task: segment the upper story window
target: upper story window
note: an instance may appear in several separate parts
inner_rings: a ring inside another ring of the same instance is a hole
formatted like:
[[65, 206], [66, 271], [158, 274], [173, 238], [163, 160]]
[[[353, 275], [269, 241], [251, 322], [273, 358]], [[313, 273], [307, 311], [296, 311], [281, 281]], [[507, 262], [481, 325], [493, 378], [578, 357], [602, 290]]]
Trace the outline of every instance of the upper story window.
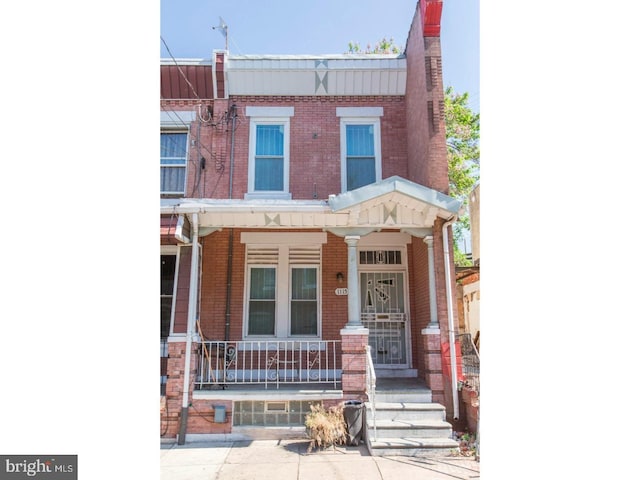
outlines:
[[186, 131], [178, 132], [173, 131], [169, 132], [161, 132], [160, 141], [160, 188], [161, 194], [185, 194], [187, 155], [187, 140], [188, 134]]
[[341, 166], [342, 192], [349, 191], [381, 180], [381, 160], [380, 119], [384, 110], [380, 107], [339, 107], [335, 110], [340, 118], [341, 138]]
[[246, 114], [250, 119], [249, 158], [248, 184], [246, 198], [277, 198], [290, 199], [289, 182], [289, 168], [290, 118], [294, 112], [293, 107], [246, 107]]
[[161, 128], [160, 143], [160, 194], [185, 195], [187, 170], [188, 148], [188, 137], [190, 125], [196, 119], [194, 111], [162, 111], [160, 124]]

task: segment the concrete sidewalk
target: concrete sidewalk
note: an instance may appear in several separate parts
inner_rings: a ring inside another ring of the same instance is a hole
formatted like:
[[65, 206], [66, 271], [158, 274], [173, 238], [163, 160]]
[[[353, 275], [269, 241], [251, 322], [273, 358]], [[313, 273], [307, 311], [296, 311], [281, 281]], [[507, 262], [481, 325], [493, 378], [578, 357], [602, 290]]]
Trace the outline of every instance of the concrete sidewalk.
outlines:
[[308, 440], [298, 439], [281, 440], [256, 440], [175, 444], [160, 444], [161, 480], [242, 480], [259, 479], [298, 480], [357, 479], [376, 480], [406, 480], [410, 478], [429, 480], [480, 479], [480, 463], [469, 457], [418, 457], [396, 456], [374, 457], [369, 455], [365, 446], [351, 447], [342, 446], [326, 450], [317, 450], [307, 454]]

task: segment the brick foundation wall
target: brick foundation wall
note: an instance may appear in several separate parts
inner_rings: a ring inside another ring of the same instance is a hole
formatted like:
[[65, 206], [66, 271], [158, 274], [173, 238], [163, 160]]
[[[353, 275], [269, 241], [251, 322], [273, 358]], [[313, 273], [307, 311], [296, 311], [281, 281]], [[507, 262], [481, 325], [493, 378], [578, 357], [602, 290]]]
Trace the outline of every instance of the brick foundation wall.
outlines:
[[[168, 342], [167, 377], [164, 406], [161, 410], [160, 420], [161, 432], [161, 437], [175, 438], [179, 431], [180, 421], [180, 415], [182, 408], [184, 370], [186, 346], [186, 342]], [[196, 368], [196, 354], [197, 345], [192, 343], [192, 349], [190, 375], [190, 380], [189, 384], [192, 385], [195, 378]], [[192, 399], [190, 392], [189, 400], [191, 403]]]
[[342, 387], [344, 400], [355, 400], [366, 401], [366, 352], [365, 348], [368, 343], [368, 334], [352, 333], [346, 329], [342, 329]]

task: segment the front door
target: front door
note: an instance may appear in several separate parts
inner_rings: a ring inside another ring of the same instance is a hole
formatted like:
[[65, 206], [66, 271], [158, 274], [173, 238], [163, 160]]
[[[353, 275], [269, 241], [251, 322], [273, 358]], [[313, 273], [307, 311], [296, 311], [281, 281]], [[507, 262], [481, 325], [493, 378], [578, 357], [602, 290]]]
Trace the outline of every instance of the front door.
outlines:
[[392, 271], [368, 271], [360, 272], [361, 314], [361, 319], [364, 326], [369, 329], [369, 343], [371, 350], [373, 362], [376, 367], [397, 368], [408, 368], [407, 339], [407, 318], [405, 306], [405, 281], [404, 272]]

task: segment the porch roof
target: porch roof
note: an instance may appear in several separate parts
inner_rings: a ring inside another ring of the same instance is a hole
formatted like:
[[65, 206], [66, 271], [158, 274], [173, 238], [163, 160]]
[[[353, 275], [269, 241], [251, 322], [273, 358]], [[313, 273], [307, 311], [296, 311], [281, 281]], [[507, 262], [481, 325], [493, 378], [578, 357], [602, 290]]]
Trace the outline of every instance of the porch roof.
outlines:
[[397, 176], [394, 176], [352, 191], [330, 196], [328, 200], [229, 199], [183, 199], [177, 203], [173, 202], [161, 206], [161, 214], [188, 214], [197, 213], [200, 226], [207, 228], [319, 228], [327, 229], [337, 228], [365, 228], [420, 229], [432, 227], [437, 217], [448, 219], [459, 212], [460, 202], [442, 193]]

